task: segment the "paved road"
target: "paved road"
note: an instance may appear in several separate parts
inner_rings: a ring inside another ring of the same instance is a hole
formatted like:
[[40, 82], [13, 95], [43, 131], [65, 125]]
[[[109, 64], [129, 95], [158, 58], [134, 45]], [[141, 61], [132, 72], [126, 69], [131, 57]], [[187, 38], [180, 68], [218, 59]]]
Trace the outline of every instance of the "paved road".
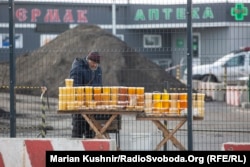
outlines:
[[[225, 102], [206, 102], [205, 118], [201, 121], [193, 121], [193, 150], [221, 150], [221, 144], [225, 142], [250, 142], [250, 110], [246, 109], [242, 109], [238, 107], [226, 105]], [[128, 137], [129, 141], [124, 139], [124, 137], [121, 137], [122, 141], [122, 146], [124, 149], [128, 148], [133, 149], [132, 147], [140, 149], [147, 149], [152, 150], [161, 139], [162, 134], [151, 122], [147, 121], [127, 121], [135, 118], [124, 118], [124, 124], [123, 122], [124, 129], [130, 129], [129, 131], [130, 137]], [[177, 138], [188, 148], [188, 140], [187, 142], [188, 131], [187, 122], [176, 134]], [[172, 150], [177, 150], [169, 141], [165, 149]], [[168, 122], [168, 127], [173, 128], [176, 124], [176, 122]], [[140, 144], [140, 138], [144, 138], [144, 142]], [[127, 135], [126, 131], [124, 130], [121, 135]]]
[[[250, 142], [250, 109], [243, 109], [240, 107], [236, 107], [228, 105], [224, 102], [205, 102], [205, 118], [201, 121], [193, 121], [193, 150], [221, 150], [221, 144], [225, 142]], [[122, 118], [122, 128], [120, 132], [120, 146], [122, 150], [153, 150], [162, 138], [162, 134], [151, 121], [136, 121], [135, 116], [124, 115]], [[17, 122], [16, 120], [17, 128], [17, 137], [36, 137], [42, 131], [38, 128], [41, 123], [41, 101], [40, 97], [18, 95], [16, 108], [17, 112]], [[57, 114], [57, 99], [50, 98], [50, 111], [46, 111], [46, 122], [47, 126], [52, 128], [52, 130], [48, 130], [46, 137], [59, 138], [64, 137], [69, 138], [71, 135], [71, 115], [66, 114], [66, 115]], [[9, 99], [8, 94], [0, 93], [0, 109], [3, 109], [0, 113], [0, 137], [9, 137]], [[175, 135], [181, 142], [184, 146], [188, 147], [188, 133], [187, 122]], [[177, 150], [169, 141], [165, 148], [166, 150]], [[168, 128], [172, 128], [175, 126], [176, 122], [168, 122]], [[111, 134], [112, 138], [115, 138], [115, 134]]]

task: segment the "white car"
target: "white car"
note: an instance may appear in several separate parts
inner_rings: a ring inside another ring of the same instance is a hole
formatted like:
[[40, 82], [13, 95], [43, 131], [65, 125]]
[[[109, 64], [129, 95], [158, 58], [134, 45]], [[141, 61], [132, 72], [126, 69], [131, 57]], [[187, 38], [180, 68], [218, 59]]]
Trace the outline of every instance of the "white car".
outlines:
[[[242, 49], [234, 51], [226, 55], [214, 62], [215, 63], [209, 64], [199, 65], [192, 67], [192, 79], [197, 80], [216, 82], [225, 82], [228, 84], [237, 84], [241, 77], [248, 77], [250, 73], [250, 47], [247, 47]], [[187, 80], [187, 68], [184, 72], [183, 80]]]

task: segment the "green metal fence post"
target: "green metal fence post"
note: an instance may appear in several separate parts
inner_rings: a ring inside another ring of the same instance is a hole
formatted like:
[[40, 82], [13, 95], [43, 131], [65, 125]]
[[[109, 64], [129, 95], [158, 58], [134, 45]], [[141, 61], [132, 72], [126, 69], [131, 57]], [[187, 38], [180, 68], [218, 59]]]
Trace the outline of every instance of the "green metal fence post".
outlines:
[[250, 102], [250, 76], [249, 74], [248, 81], [248, 85], [247, 83], [248, 87], [248, 102]]

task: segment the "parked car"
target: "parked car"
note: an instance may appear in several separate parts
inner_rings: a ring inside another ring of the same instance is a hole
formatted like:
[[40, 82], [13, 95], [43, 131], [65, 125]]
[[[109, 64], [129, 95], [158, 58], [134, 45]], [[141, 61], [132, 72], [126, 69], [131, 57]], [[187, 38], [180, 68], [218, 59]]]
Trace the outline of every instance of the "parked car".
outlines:
[[[192, 67], [192, 79], [197, 80], [215, 82], [225, 82], [228, 84], [237, 84], [241, 77], [248, 77], [250, 73], [250, 47], [246, 47], [241, 49], [233, 51], [219, 59], [213, 63], [211, 64], [207, 64], [199, 65]], [[187, 68], [184, 72], [183, 80], [187, 80]]]

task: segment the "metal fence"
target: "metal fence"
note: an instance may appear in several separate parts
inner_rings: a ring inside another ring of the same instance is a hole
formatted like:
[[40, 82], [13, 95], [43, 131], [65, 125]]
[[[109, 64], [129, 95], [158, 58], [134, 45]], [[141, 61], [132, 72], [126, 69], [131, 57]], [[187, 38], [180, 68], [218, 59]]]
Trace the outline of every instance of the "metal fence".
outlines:
[[[195, 65], [211, 63], [231, 51], [249, 44], [250, 35], [249, 24], [250, 17], [243, 11], [250, 8], [250, 3], [212, 1], [214, 2], [193, 3], [192, 24], [192, 32], [188, 33], [188, 23], [186, 14], [188, 5], [186, 1], [179, 4], [157, 4], [153, 1], [137, 3], [130, 1], [113, 1], [107, 2], [103, 0], [91, 2], [50, 2], [46, 1], [28, 2], [13, 1], [14, 46], [12, 55], [11, 30], [11, 19], [6, 13], [11, 3], [6, 1], [0, 2], [1, 15], [6, 17], [0, 17], [0, 32], [1, 38], [0, 59], [1, 63], [0, 74], [0, 137], [7, 138], [11, 137], [20, 138], [71, 138], [71, 114], [58, 114], [58, 88], [64, 85], [64, 79], [68, 77], [72, 62], [75, 57], [86, 55], [89, 50], [97, 50], [104, 56], [101, 64], [103, 71], [104, 85], [111, 86], [144, 86], [146, 92], [158, 91], [163, 92], [166, 87], [169, 92], [187, 92], [190, 88], [183, 79], [184, 71], [188, 65], [187, 57], [189, 42], [192, 42], [192, 64]], [[205, 108], [205, 115], [203, 120], [192, 120], [192, 131], [189, 131], [188, 122], [175, 133], [176, 138], [187, 148], [191, 141], [194, 150], [221, 150], [222, 143], [229, 142], [249, 142], [250, 138], [250, 119], [248, 106], [249, 98], [249, 89], [247, 83], [239, 85], [229, 85], [225, 82], [193, 81], [191, 88], [206, 95]], [[155, 146], [162, 140], [164, 134], [150, 121], [142, 121], [136, 120], [135, 116], [121, 115], [121, 128], [119, 132], [119, 143], [121, 150], [154, 150]], [[179, 150], [170, 140], [161, 150]], [[166, 121], [165, 125], [172, 130], [178, 122], [174, 121]], [[241, 8], [241, 16], [234, 12], [237, 8]], [[111, 138], [117, 139], [116, 133], [111, 133]], [[44, 85], [48, 90], [43, 95], [42, 91]], [[188, 35], [192, 35], [192, 39], [188, 41]], [[82, 30], [77, 28], [78, 25], [83, 26]], [[191, 134], [192, 141], [188, 140]]]

